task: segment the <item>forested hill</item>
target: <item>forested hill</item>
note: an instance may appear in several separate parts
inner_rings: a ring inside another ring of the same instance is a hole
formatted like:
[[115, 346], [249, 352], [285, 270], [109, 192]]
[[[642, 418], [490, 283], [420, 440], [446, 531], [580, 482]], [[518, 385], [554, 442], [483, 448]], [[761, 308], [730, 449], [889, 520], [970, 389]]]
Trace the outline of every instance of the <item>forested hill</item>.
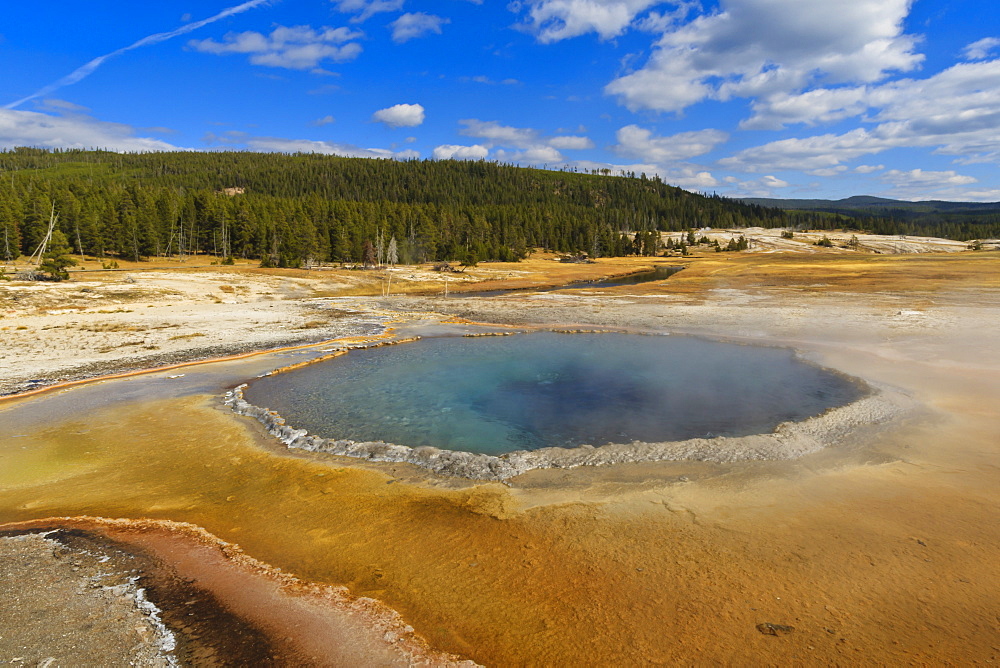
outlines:
[[545, 171], [486, 162], [377, 160], [319, 155], [234, 152], [117, 153], [98, 151], [19, 149], [0, 154], [0, 254], [31, 254], [45, 234], [53, 205], [60, 228], [75, 251], [101, 257], [140, 258], [198, 252], [259, 259], [265, 264], [296, 266], [309, 261], [362, 261], [366, 244], [396, 237], [400, 261], [517, 259], [534, 247], [608, 255], [632, 254], [634, 233], [711, 226], [831, 226], [829, 215], [790, 212], [690, 193], [654, 178]]
[[974, 202], [926, 201], [911, 202], [868, 196], [856, 196], [838, 200], [745, 198], [741, 202], [799, 212], [825, 212], [830, 214], [850, 216], [858, 219], [858, 224], [867, 231], [878, 234], [894, 235], [899, 234], [933, 236], [961, 240], [1000, 238], [1000, 202], [986, 203]]

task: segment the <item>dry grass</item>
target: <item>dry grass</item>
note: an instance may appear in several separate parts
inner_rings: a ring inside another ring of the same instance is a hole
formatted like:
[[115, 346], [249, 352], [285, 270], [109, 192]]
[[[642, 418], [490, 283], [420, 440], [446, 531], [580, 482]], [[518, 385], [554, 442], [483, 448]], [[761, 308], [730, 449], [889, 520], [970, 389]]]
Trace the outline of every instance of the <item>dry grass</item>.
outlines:
[[[670, 292], [702, 295], [713, 289], [737, 288], [755, 291], [781, 289], [805, 292], [846, 292], [870, 294], [880, 292], [932, 293], [942, 289], [1000, 287], [1000, 252], [907, 255], [827, 254], [714, 254], [709, 256], [678, 259], [677, 264], [684, 264], [686, 269], [669, 279]], [[635, 286], [640, 292], [644, 286]]]
[[102, 347], [97, 349], [99, 353], [105, 353], [126, 347], [142, 347], [149, 350], [158, 349], [158, 346], [149, 344], [143, 340], [135, 340], [131, 341], [126, 341], [115, 345]]
[[206, 336], [206, 334], [199, 332], [185, 334], [173, 336], [168, 339], [169, 341], [186, 340]]
[[[555, 254], [536, 253], [520, 263], [483, 263], [460, 274], [449, 275], [448, 293], [550, 287], [623, 275], [665, 265], [686, 267], [685, 271], [671, 278], [665, 287], [633, 286], [629, 292], [665, 291], [696, 303], [709, 298], [714, 289], [787, 290], [815, 293], [826, 291], [849, 291], [869, 293], [887, 290], [911, 290], [928, 293], [958, 285], [971, 288], [998, 284], [998, 252], [925, 253], [917, 255], [881, 255], [837, 249], [811, 249], [809, 253], [787, 252], [716, 253], [696, 247], [689, 257], [654, 257], [599, 258], [596, 262], [583, 264], [561, 263]], [[182, 264], [173, 259], [120, 264], [138, 278], [139, 286], [122, 283], [129, 273], [91, 270], [74, 276], [74, 280], [85, 279], [88, 286], [52, 285], [41, 291], [35, 285], [0, 289], [5, 309], [24, 313], [83, 307], [79, 290], [86, 290], [90, 308], [105, 314], [132, 312], [119, 303], [138, 301], [165, 307], [180, 294], [172, 285], [182, 285], [185, 299], [220, 305], [237, 297], [250, 302], [282, 301], [304, 297], [382, 296], [386, 283], [385, 270], [343, 270], [260, 269], [250, 262], [232, 266], [198, 266], [192, 261]], [[445, 291], [444, 276], [427, 264], [397, 268], [392, 274], [391, 295], [440, 295]], [[319, 327], [321, 323], [307, 323], [304, 329]], [[193, 278], [189, 285], [184, 283], [186, 275]]]
[[106, 333], [109, 332], [139, 332], [148, 331], [149, 327], [119, 322], [107, 322], [81, 326], [80, 329], [85, 331]]

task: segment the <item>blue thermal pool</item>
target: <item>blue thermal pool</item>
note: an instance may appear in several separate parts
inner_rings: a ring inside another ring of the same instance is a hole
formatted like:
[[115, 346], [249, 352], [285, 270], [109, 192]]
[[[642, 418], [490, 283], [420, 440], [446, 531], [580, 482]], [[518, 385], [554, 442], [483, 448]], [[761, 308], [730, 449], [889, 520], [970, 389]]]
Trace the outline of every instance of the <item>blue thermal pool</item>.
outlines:
[[322, 437], [363, 441], [379, 440], [409, 446], [428, 446], [496, 455], [517, 450], [615, 443], [676, 441], [695, 437], [736, 436], [770, 432], [781, 422], [802, 420], [859, 398], [864, 390], [848, 378], [797, 359], [792, 350], [731, 344], [680, 336], [539, 333], [501, 337], [475, 338], [431, 338], [397, 346], [351, 351], [348, 355], [253, 381], [244, 392], [249, 403], [276, 410], [293, 426]]

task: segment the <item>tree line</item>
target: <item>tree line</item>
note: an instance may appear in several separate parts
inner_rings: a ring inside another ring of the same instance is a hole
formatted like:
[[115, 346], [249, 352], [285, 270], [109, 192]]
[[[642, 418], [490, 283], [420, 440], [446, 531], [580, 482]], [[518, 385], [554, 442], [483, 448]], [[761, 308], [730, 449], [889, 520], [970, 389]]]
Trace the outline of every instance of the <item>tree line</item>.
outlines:
[[634, 243], [637, 231], [648, 241], [654, 232], [707, 227], [822, 227], [831, 223], [829, 214], [790, 212], [686, 191], [642, 174], [617, 176], [531, 169], [493, 162], [365, 159], [309, 154], [223, 152], [118, 153], [99, 151], [18, 148], [0, 152], [0, 259], [32, 254], [45, 235], [54, 210], [58, 228], [75, 254], [135, 260], [157, 256], [209, 255], [258, 259], [266, 266], [296, 266], [316, 262], [364, 262], [365, 248], [379, 238], [397, 240], [398, 259], [404, 263], [451, 260], [518, 260], [534, 248], [608, 256], [655, 253], [656, 243]]

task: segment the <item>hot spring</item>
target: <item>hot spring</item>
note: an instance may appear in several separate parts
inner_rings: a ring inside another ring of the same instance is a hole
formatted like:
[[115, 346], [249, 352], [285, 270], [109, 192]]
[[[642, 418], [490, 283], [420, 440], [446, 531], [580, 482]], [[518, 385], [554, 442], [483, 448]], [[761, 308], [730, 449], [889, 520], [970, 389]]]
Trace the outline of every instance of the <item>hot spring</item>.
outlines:
[[326, 438], [389, 442], [413, 447], [426, 446], [493, 455], [553, 446], [569, 447], [615, 443], [676, 441], [695, 437], [742, 436], [769, 432], [782, 422], [803, 420], [859, 398], [862, 389], [845, 377], [800, 360], [792, 350], [731, 344], [679, 336], [538, 333], [504, 337], [430, 338], [403, 345], [351, 351], [348, 355], [253, 381], [243, 393], [248, 402], [278, 411], [293, 426]]

